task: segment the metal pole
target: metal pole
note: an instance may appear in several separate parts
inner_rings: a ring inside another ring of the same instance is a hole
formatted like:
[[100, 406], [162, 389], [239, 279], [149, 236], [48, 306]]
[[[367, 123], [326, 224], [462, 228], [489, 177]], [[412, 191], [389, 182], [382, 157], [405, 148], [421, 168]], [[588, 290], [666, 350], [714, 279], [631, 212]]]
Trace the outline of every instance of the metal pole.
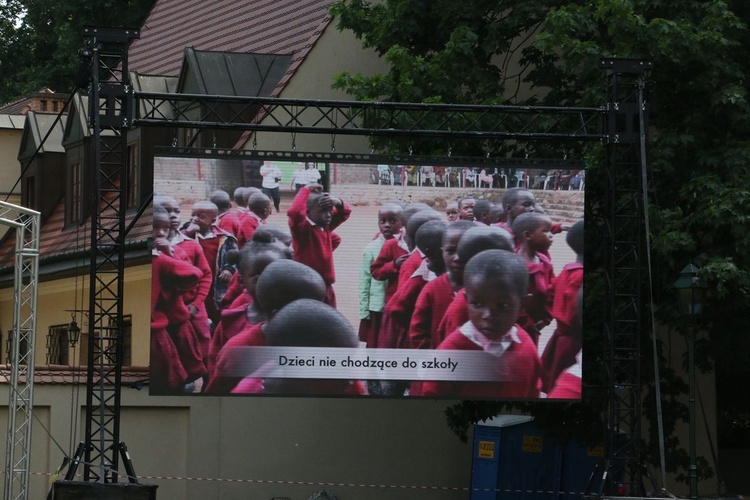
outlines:
[[691, 500], [697, 500], [698, 496], [697, 481], [696, 448], [696, 424], [695, 420], [696, 410], [696, 400], [695, 395], [696, 387], [695, 361], [694, 357], [695, 333], [695, 326], [691, 324], [688, 328], [688, 352], [689, 386], [689, 461], [689, 490]]

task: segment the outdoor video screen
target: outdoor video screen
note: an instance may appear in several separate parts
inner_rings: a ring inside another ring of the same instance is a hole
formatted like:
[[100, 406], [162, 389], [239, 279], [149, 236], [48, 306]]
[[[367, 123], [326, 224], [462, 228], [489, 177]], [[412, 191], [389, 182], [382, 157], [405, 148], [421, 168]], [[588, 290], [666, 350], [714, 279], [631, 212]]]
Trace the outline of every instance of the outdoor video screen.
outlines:
[[204, 396], [257, 395], [526, 400], [576, 400], [581, 398], [584, 169], [528, 168], [523, 162], [463, 163], [454, 158], [428, 162], [413, 158], [403, 164], [372, 157], [351, 163], [347, 157], [254, 152], [246, 155], [183, 156], [168, 153], [155, 158], [152, 261], [151, 394]]

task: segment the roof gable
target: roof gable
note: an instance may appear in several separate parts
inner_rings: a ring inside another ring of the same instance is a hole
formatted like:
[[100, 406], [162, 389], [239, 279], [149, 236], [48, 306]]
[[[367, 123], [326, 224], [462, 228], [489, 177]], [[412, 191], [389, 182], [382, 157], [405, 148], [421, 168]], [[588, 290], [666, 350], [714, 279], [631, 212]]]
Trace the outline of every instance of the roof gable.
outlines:
[[[89, 97], [81, 92], [77, 92], [73, 97], [65, 124], [64, 136], [62, 138], [62, 145], [68, 147], [82, 140], [93, 136], [93, 131], [89, 126], [88, 120], [89, 106]], [[116, 133], [109, 129], [103, 129], [100, 134], [103, 136], [112, 136]]]
[[292, 54], [280, 54], [233, 53], [209, 51], [199, 51], [191, 47], [185, 49], [184, 61], [180, 73], [177, 93], [242, 96], [269, 96], [290, 66], [292, 59]]
[[[178, 77], [155, 75], [147, 75], [131, 71], [130, 74], [130, 81], [135, 91], [140, 92], [169, 93], [176, 93]], [[158, 106], [159, 116], [170, 119], [175, 117], [170, 104], [165, 102]], [[139, 101], [140, 111], [139, 115], [143, 116], [151, 110], [151, 105]]]
[[60, 153], [64, 153], [65, 151], [62, 145], [62, 140], [64, 132], [63, 127], [63, 119], [57, 120], [57, 115], [39, 114], [33, 111], [29, 111], [26, 116], [18, 157], [18, 161], [24, 161], [33, 157], [37, 150], [41, 153], [47, 153], [51, 152]]
[[88, 97], [79, 92], [74, 95], [71, 103], [65, 126], [65, 133], [62, 142], [66, 146], [81, 140], [86, 137], [90, 136], [90, 132], [88, 126]]

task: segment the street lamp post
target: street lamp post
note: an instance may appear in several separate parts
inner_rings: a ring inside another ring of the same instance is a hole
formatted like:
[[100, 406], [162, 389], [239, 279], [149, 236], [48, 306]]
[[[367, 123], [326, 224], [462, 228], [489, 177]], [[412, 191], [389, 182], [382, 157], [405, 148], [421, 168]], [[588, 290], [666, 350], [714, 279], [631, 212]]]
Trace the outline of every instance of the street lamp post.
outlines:
[[696, 333], [695, 320], [702, 314], [706, 288], [698, 278], [698, 269], [693, 264], [689, 264], [681, 271], [680, 276], [673, 286], [677, 290], [680, 311], [688, 320], [687, 336], [688, 348], [689, 394], [689, 474], [689, 487], [691, 500], [697, 500], [698, 496], [697, 481], [696, 447], [696, 402], [695, 395], [696, 387], [694, 350]]

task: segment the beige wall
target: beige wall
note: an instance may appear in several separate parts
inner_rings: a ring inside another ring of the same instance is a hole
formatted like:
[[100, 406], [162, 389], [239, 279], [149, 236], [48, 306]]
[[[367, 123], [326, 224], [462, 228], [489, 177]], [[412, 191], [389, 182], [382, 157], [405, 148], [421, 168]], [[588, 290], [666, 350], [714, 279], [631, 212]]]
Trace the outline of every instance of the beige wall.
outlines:
[[[352, 101], [352, 97], [345, 93], [331, 88], [334, 76], [344, 71], [370, 75], [387, 71], [387, 66], [373, 51], [362, 49], [361, 43], [350, 31], [340, 32], [335, 29], [335, 19], [326, 29], [286, 87], [280, 97], [285, 98], [296, 98]], [[298, 134], [294, 139], [297, 151], [331, 152], [332, 138], [330, 134], [312, 134], [304, 135]], [[293, 139], [291, 134], [278, 134], [259, 132], [257, 136], [257, 150], [277, 150], [284, 151], [291, 150]], [[336, 152], [367, 152], [371, 149], [366, 138], [341, 135], [334, 139]], [[252, 140], [246, 147], [252, 148]]]
[[[46, 337], [49, 326], [67, 324], [71, 321], [71, 313], [65, 310], [80, 309], [88, 310], [88, 277], [69, 278], [40, 283], [38, 287], [37, 312], [37, 329], [35, 358], [38, 365], [46, 364]], [[150, 290], [151, 274], [150, 265], [133, 267], [126, 270], [124, 278], [125, 293], [123, 297], [123, 310], [125, 315], [132, 315], [133, 328], [132, 357], [135, 366], [147, 366], [149, 358], [149, 340], [150, 318], [146, 311], [150, 311]], [[0, 291], [0, 331], [4, 332], [3, 338], [12, 327], [13, 321], [13, 288], [5, 288]], [[70, 351], [70, 360], [79, 359], [86, 354], [81, 352], [82, 342], [75, 349]], [[88, 331], [80, 315], [76, 319], [83, 332]], [[2, 361], [6, 360], [6, 347], [2, 344]]]
[[[121, 439], [128, 447], [134, 467], [143, 484], [158, 484], [157, 498], [173, 500], [232, 500], [286, 498], [303, 500], [322, 488], [335, 492], [341, 499], [446, 500], [467, 498], [470, 481], [471, 445], [463, 443], [448, 430], [442, 414], [448, 402], [420, 401], [379, 401], [285, 398], [150, 397], [143, 391], [126, 388], [122, 391]], [[83, 436], [84, 423], [85, 384], [60, 386], [38, 384], [35, 389], [35, 415], [39, 418], [33, 424], [30, 498], [43, 498], [49, 487], [50, 474], [59, 467], [65, 454], [71, 454]], [[0, 388], [0, 404], [5, 406], [9, 388], [4, 383]], [[0, 428], [7, 428], [7, 408], [0, 410]], [[71, 415], [77, 415], [77, 424], [71, 428]], [[0, 446], [5, 446], [5, 434], [1, 434]]]

